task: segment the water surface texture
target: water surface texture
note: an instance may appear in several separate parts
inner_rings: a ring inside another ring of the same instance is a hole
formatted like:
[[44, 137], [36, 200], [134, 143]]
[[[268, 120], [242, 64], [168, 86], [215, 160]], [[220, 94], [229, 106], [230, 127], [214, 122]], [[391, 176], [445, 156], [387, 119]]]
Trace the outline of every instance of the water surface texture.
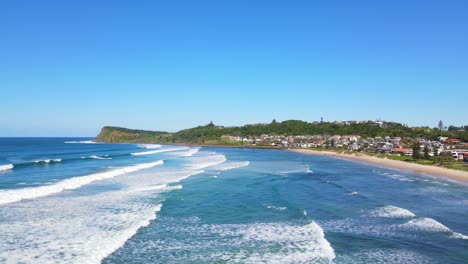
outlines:
[[444, 180], [322, 156], [307, 155], [276, 150], [182, 147], [151, 144], [100, 144], [81, 138], [0, 138], [0, 263], [309, 263], [468, 263], [468, 191], [466, 186]]

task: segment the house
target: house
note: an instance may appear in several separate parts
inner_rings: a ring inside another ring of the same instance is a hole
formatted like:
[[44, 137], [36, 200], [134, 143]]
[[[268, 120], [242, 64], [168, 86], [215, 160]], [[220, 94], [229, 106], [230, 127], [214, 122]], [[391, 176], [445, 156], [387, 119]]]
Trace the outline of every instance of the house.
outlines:
[[468, 153], [464, 153], [463, 156], [463, 160], [464, 162], [468, 162]]
[[348, 146], [348, 149], [351, 151], [356, 151], [360, 149], [360, 146], [356, 143], [352, 143], [352, 144]]
[[412, 156], [413, 152], [412, 149], [405, 148], [399, 147], [394, 149], [393, 148], [393, 153], [395, 154], [399, 154], [401, 155], [402, 153], [406, 155], [407, 156]]
[[455, 144], [460, 143], [460, 140], [459, 139], [449, 138], [446, 140], [447, 145], [448, 144]]

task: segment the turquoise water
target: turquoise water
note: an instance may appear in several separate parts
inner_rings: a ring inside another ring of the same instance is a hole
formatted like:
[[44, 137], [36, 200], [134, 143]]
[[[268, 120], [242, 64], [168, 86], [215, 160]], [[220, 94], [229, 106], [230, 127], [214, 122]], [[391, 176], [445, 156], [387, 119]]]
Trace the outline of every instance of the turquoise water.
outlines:
[[0, 263], [7, 263], [468, 263], [468, 190], [465, 185], [403, 171], [377, 167], [323, 156], [306, 155], [276, 150], [212, 148], [124, 144], [93, 144], [86, 139], [53, 138], [43, 139], [3, 139], [0, 144]]

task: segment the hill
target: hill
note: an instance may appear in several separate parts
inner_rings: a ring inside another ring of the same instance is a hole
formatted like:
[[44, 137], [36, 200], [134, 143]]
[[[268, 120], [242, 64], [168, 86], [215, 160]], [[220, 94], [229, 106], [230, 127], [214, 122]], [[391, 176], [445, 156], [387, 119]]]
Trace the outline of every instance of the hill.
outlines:
[[468, 126], [447, 131], [441, 131], [435, 128], [423, 127], [409, 127], [399, 123], [391, 122], [381, 122], [379, 123], [370, 121], [349, 123], [328, 122], [318, 123], [311, 123], [298, 120], [289, 120], [281, 122], [274, 121], [267, 124], [257, 124], [234, 127], [228, 127], [216, 126], [212, 123], [206, 125], [182, 130], [175, 133], [171, 133], [159, 131], [149, 131], [107, 126], [103, 128], [100, 134], [96, 137], [96, 141], [104, 142], [155, 143], [205, 144], [208, 145], [237, 145], [242, 143], [231, 141], [221, 136], [258, 137], [264, 134], [285, 136], [292, 135], [359, 135], [363, 137], [374, 137], [381, 136], [417, 138], [424, 138], [433, 140], [440, 136], [454, 137], [466, 142], [468, 141]]

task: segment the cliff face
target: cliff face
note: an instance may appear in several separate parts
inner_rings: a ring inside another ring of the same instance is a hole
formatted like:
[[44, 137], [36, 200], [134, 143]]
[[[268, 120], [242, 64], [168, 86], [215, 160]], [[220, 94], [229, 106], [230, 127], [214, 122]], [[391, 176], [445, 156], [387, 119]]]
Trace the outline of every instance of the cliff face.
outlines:
[[94, 141], [101, 142], [130, 142], [147, 143], [160, 142], [164, 138], [171, 135], [169, 134], [171, 133], [156, 131], [137, 130], [118, 127], [113, 127], [107, 126], [102, 128], [101, 132], [99, 134]]

